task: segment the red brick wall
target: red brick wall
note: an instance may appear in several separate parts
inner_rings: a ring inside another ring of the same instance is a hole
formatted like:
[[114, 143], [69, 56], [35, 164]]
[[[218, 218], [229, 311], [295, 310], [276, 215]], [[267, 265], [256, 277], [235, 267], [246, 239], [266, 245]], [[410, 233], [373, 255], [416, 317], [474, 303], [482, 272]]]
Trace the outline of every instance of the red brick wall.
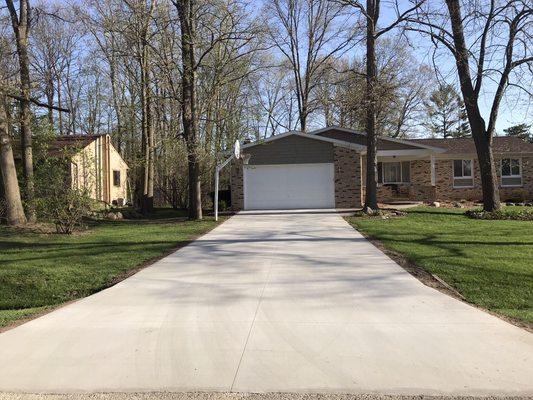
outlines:
[[355, 150], [342, 147], [336, 146], [334, 148], [335, 189], [335, 208], [357, 208], [361, 207], [362, 196], [361, 187], [361, 156]]
[[231, 197], [231, 209], [234, 211], [241, 211], [244, 207], [244, 201], [243, 178], [243, 164], [241, 160], [237, 161], [233, 160], [231, 163], [230, 179]]
[[[357, 208], [361, 207], [361, 168], [360, 155], [354, 150], [335, 146], [334, 151], [334, 168], [335, 206], [338, 208]], [[231, 166], [230, 178], [232, 207], [232, 211], [238, 211], [244, 208], [243, 169], [242, 162], [238, 162], [232, 161]]]
[[[436, 194], [437, 200], [474, 200], [478, 201], [482, 200], [482, 194], [478, 159], [474, 159], [474, 188], [453, 188], [453, 160], [436, 160], [436, 184], [437, 192]], [[505, 201], [510, 198], [515, 197], [517, 192], [523, 192], [528, 200], [533, 200], [533, 157], [521, 157], [522, 161], [522, 187], [500, 187], [500, 198]], [[498, 184], [501, 184], [501, 157], [495, 157], [498, 180]]]

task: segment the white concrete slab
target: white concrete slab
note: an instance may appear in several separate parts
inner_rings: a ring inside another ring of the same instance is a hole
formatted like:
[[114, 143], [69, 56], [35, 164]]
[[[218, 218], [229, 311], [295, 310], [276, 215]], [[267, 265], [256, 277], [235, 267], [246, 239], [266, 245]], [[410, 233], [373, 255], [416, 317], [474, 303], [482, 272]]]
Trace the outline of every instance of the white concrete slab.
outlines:
[[222, 391], [373, 392], [395, 394], [426, 394], [481, 395], [488, 394], [533, 395], [533, 335], [421, 284], [374, 247], [335, 213], [283, 212], [238, 214], [204, 237], [115, 286], [0, 335], [0, 390], [32, 392], [137, 391]]

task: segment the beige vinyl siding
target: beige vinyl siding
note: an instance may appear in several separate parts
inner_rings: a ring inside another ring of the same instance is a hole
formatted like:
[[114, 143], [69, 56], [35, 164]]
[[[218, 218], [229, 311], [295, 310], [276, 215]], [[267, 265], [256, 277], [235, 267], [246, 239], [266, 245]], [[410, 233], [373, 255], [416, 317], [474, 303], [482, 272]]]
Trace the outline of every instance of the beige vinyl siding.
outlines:
[[[119, 199], [127, 200], [127, 175], [128, 167], [120, 155], [112, 145], [109, 136], [102, 136], [94, 140], [74, 155], [71, 160], [71, 183], [73, 188], [83, 188], [87, 189], [91, 198], [107, 203], [111, 203]], [[113, 170], [120, 171], [121, 181], [118, 187], [113, 185]]]

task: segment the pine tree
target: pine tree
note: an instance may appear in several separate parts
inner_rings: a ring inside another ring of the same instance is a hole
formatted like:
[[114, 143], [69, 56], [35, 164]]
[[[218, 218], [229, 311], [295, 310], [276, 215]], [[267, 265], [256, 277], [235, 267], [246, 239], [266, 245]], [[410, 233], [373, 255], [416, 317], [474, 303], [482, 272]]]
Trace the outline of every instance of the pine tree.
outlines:
[[457, 128], [453, 134], [454, 137], [471, 137], [471, 131], [466, 110], [464, 103], [459, 100], [460, 105], [458, 119], [458, 124]]
[[523, 123], [521, 124], [515, 125], [510, 127], [506, 129], [504, 129], [506, 136], [517, 137], [518, 137], [526, 141], [533, 143], [533, 133], [531, 133], [531, 125], [528, 125]]
[[426, 105], [426, 109], [429, 119], [428, 123], [426, 125], [431, 131], [433, 136], [445, 138], [454, 137], [456, 133], [456, 127], [459, 122], [459, 116], [457, 112], [459, 100], [458, 94], [452, 85], [441, 85], [436, 91], [432, 92]]

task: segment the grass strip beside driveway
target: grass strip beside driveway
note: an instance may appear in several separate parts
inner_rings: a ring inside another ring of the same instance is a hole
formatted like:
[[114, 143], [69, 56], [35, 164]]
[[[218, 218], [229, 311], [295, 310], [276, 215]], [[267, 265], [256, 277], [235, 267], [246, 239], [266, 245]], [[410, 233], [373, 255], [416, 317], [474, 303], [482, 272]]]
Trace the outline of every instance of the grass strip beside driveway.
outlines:
[[464, 296], [467, 301], [502, 315], [517, 319], [533, 327], [533, 223], [529, 221], [489, 220], [476, 220], [465, 217], [463, 209], [444, 209], [423, 207], [407, 210], [407, 216], [400, 218], [381, 219], [373, 217], [348, 217], [347, 221], [368, 236], [381, 242], [385, 247], [400, 253], [409, 261], [444, 280]]
[[0, 227], [0, 327], [5, 326], [18, 319], [24, 319], [41, 312], [49, 307], [89, 295], [110, 286], [141, 266], [189, 242], [213, 228], [216, 224], [212, 217], [201, 221], [187, 221], [181, 218], [171, 218], [171, 214], [175, 217], [180, 215], [161, 209], [151, 220], [96, 221], [92, 223], [88, 231], [73, 235], [25, 233], [5, 227]]

